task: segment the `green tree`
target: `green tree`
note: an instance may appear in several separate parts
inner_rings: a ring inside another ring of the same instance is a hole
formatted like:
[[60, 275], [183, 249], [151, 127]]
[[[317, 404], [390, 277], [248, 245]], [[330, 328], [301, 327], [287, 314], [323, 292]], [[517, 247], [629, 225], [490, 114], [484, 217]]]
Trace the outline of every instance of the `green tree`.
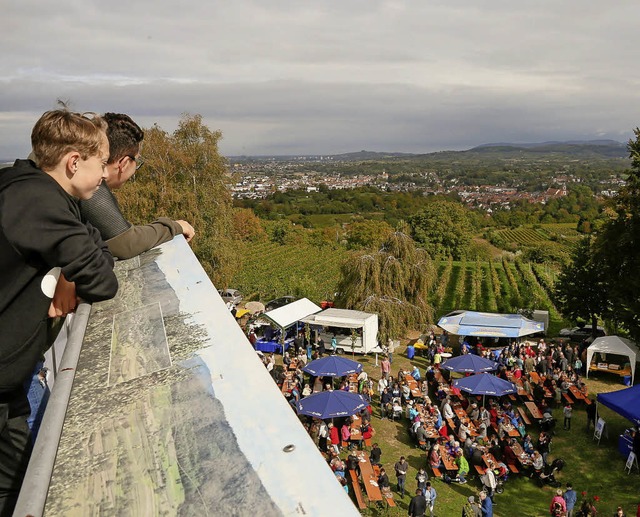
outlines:
[[409, 218], [409, 224], [411, 228], [413, 238], [425, 248], [433, 256], [441, 257], [451, 255], [456, 261], [465, 256], [472, 236], [472, 226], [469, 219], [467, 209], [460, 204], [450, 201], [438, 200], [429, 203], [419, 212]]
[[327, 246], [334, 248], [339, 246], [340, 228], [336, 226], [334, 227], [326, 227], [310, 230], [308, 237], [309, 243], [319, 248], [323, 248]]
[[349, 249], [376, 248], [380, 246], [393, 233], [393, 229], [390, 225], [383, 221], [369, 220], [364, 221], [360, 221], [350, 224], [347, 230], [346, 237], [347, 246]]
[[582, 319], [591, 323], [595, 335], [598, 319], [608, 315], [610, 307], [608, 290], [603, 268], [594, 255], [591, 236], [587, 236], [578, 242], [573, 251], [570, 262], [563, 267], [555, 287], [555, 299], [559, 309], [566, 316], [574, 320]]
[[579, 233], [586, 234], [588, 234], [592, 232], [592, 226], [590, 221], [584, 218], [584, 216], [580, 216], [580, 217], [577, 224], [576, 229]]
[[606, 220], [596, 241], [596, 250], [598, 259], [602, 267], [609, 287], [612, 305], [612, 318], [622, 324], [637, 341], [640, 337], [640, 140], [640, 128], [635, 128], [635, 140], [630, 140], [628, 145], [631, 161], [631, 169], [626, 184], [604, 209]]
[[160, 215], [189, 221], [195, 227], [196, 235], [191, 244], [194, 252], [214, 283], [221, 287], [226, 286], [238, 265], [235, 255], [235, 243], [231, 218], [232, 210], [232, 200], [228, 181], [226, 160], [219, 154], [218, 145], [222, 133], [213, 131], [203, 124], [201, 115], [186, 115], [182, 117], [176, 129], [171, 135], [156, 125], [145, 131], [143, 152], [145, 167], [118, 192], [118, 198], [128, 219], [137, 224], [145, 223]]
[[560, 249], [549, 245], [547, 242], [543, 245], [534, 245], [523, 247], [523, 251], [522, 256], [526, 261], [540, 264], [559, 263], [566, 261], [566, 253]]
[[273, 242], [282, 245], [284, 245], [290, 230], [291, 224], [289, 221], [279, 221], [273, 228], [272, 234], [271, 238]]
[[396, 231], [376, 250], [352, 252], [342, 266], [336, 303], [340, 306], [379, 314], [379, 340], [385, 343], [390, 337], [395, 339], [406, 334], [407, 330], [423, 327], [433, 321], [433, 309], [429, 302], [429, 293], [435, 281], [435, 267], [429, 255], [422, 249], [416, 247], [414, 241], [403, 231]]

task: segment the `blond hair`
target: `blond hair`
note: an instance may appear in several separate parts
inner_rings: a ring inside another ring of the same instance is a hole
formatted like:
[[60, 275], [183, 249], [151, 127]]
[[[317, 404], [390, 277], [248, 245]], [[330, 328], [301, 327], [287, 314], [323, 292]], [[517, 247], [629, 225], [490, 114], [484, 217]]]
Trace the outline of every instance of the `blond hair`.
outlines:
[[83, 160], [98, 155], [101, 147], [106, 137], [106, 122], [97, 115], [90, 113], [81, 114], [72, 112], [66, 109], [59, 109], [45, 112], [36, 123], [32, 131], [31, 140], [35, 160], [41, 170], [51, 170], [55, 168], [66, 154], [72, 151], [78, 152]]

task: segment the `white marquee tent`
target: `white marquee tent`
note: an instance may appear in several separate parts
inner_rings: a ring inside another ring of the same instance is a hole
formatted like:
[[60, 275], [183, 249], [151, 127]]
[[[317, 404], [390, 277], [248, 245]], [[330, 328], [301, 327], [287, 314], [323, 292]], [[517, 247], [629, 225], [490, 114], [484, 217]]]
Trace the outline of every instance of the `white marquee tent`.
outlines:
[[320, 307], [306, 298], [302, 298], [284, 306], [265, 313], [260, 314], [259, 319], [265, 320], [284, 330], [305, 317], [323, 311]]
[[586, 364], [587, 378], [589, 373], [589, 367], [595, 352], [607, 354], [622, 355], [628, 357], [631, 368], [631, 384], [634, 384], [635, 361], [640, 360], [640, 352], [635, 344], [628, 339], [615, 336], [604, 336], [596, 338], [587, 350], [587, 360]]

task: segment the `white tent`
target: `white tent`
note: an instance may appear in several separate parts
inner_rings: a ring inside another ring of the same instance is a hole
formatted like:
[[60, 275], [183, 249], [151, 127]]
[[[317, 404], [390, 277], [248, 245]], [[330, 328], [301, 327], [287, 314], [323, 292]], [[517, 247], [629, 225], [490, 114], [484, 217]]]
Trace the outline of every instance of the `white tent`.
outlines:
[[534, 334], [545, 331], [545, 326], [543, 322], [530, 320], [519, 314], [503, 314], [468, 311], [455, 311], [442, 317], [438, 322], [438, 326], [452, 334], [464, 336], [501, 337], [514, 338]]
[[306, 298], [303, 298], [279, 308], [263, 313], [259, 317], [259, 319], [263, 319], [268, 321], [283, 329], [287, 328], [303, 318], [310, 315], [321, 311], [321, 308]]
[[587, 378], [589, 373], [589, 369], [593, 355], [597, 352], [607, 354], [622, 355], [628, 357], [631, 368], [631, 383], [634, 384], [634, 374], [636, 361], [640, 359], [638, 347], [633, 342], [628, 339], [615, 336], [605, 336], [596, 338], [587, 350], [587, 360], [586, 364]]

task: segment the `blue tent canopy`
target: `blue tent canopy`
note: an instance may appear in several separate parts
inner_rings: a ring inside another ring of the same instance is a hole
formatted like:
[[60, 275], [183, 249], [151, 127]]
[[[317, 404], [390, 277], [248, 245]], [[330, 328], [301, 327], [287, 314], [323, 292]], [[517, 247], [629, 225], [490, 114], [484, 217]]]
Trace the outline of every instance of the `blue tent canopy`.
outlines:
[[608, 393], [601, 393], [597, 395], [597, 401], [638, 425], [640, 425], [640, 384], [632, 387]]
[[368, 406], [368, 402], [361, 395], [340, 390], [334, 391], [326, 391], [315, 393], [299, 400], [296, 404], [297, 413], [314, 417], [324, 419], [348, 416], [352, 416]]
[[449, 371], [475, 373], [494, 371], [498, 368], [498, 364], [495, 362], [473, 354], [466, 354], [446, 360], [440, 367]]
[[500, 378], [488, 373], [479, 373], [474, 375], [454, 380], [453, 385], [460, 390], [465, 391], [474, 395], [487, 395], [499, 397], [504, 395], [516, 393], [517, 389], [514, 384], [506, 380]]
[[335, 355], [332, 355], [314, 360], [302, 368], [303, 371], [314, 376], [325, 376], [340, 377], [352, 374], [353, 373], [358, 373], [362, 371], [362, 364], [352, 360]]
[[437, 325], [452, 334], [464, 336], [495, 337], [516, 338], [545, 331], [543, 322], [535, 321], [518, 314], [503, 314], [468, 311], [461, 311], [449, 314], [441, 318]]

